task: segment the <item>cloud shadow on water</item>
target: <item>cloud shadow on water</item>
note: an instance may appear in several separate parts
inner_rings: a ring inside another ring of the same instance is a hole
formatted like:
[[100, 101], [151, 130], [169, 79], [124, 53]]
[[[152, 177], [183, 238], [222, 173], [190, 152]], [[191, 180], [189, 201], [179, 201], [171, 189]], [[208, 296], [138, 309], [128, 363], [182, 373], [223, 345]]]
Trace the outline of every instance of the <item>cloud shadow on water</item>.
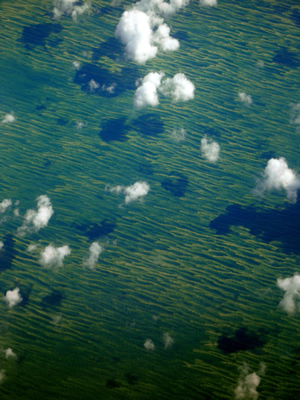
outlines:
[[234, 332], [233, 336], [227, 336], [223, 334], [218, 338], [217, 347], [222, 351], [227, 354], [234, 353], [240, 351], [253, 350], [260, 347], [264, 345], [266, 341], [264, 333], [262, 332], [254, 333], [256, 332], [250, 332], [246, 327], [241, 327]]
[[166, 190], [170, 192], [173, 196], [177, 197], [181, 197], [185, 194], [188, 184], [188, 178], [180, 172], [179, 172], [174, 171], [170, 172], [169, 176], [161, 182], [161, 186]]
[[0, 273], [12, 267], [13, 260], [15, 256], [14, 245], [14, 240], [13, 235], [9, 234], [6, 234], [3, 240], [3, 247], [0, 251]]
[[105, 142], [118, 141], [122, 142], [127, 140], [126, 134], [128, 129], [128, 128], [125, 123], [126, 123], [126, 118], [122, 117], [120, 117], [120, 118], [108, 120], [103, 124], [101, 129], [98, 135], [99, 135], [100, 139], [104, 141]]
[[112, 219], [103, 219], [100, 224], [95, 223], [87, 224], [83, 224], [79, 225], [75, 224], [75, 228], [81, 231], [87, 236], [89, 240], [93, 241], [105, 236], [106, 236], [113, 232], [117, 225], [116, 220]]
[[93, 61], [97, 61], [101, 58], [105, 56], [110, 58], [114, 60], [120, 58], [120, 53], [121, 55], [124, 49], [124, 47], [120, 41], [113, 37], [102, 43], [101, 43], [99, 47], [93, 49], [92, 58]]
[[132, 128], [136, 130], [143, 135], [147, 137], [157, 136], [162, 133], [164, 132], [164, 124], [160, 116], [155, 114], [156, 113], [149, 113], [145, 115], [142, 115], [136, 119], [132, 121]]
[[275, 241], [281, 242], [283, 251], [290, 253], [300, 254], [300, 204], [299, 202], [295, 204], [289, 204], [285, 209], [277, 210], [259, 211], [253, 207], [241, 207], [240, 205], [236, 204], [227, 207], [226, 213], [222, 214], [209, 223], [210, 228], [215, 230], [217, 234], [222, 235], [229, 234], [231, 226], [242, 226], [248, 229], [251, 234], [256, 236], [265, 242], [269, 243]]
[[49, 294], [42, 298], [41, 305], [43, 309], [54, 308], [59, 308], [61, 305], [62, 300], [65, 298], [62, 292], [58, 290], [54, 289], [53, 289], [50, 294]]
[[62, 40], [53, 40], [49, 38], [51, 34], [58, 34], [63, 28], [61, 24], [55, 23], [44, 23], [42, 24], [34, 24], [27, 26], [23, 27], [22, 35], [20, 40], [28, 50], [29, 50], [36, 46], [40, 46], [44, 47], [47, 45], [51, 45], [53, 46], [58, 44]]
[[290, 51], [285, 47], [283, 47], [279, 50], [278, 50], [273, 58], [273, 62], [283, 65], [290, 68], [296, 68], [300, 66], [300, 62], [298, 58], [296, 53]]

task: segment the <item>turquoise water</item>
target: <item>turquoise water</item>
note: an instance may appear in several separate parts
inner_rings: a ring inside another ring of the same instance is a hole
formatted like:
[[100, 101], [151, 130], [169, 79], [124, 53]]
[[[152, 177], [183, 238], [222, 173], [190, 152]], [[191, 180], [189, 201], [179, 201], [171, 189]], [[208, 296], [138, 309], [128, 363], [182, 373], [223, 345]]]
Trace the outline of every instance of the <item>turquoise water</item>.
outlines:
[[[1, 399], [233, 399], [243, 363], [247, 363], [250, 372], [258, 372], [260, 363], [267, 366], [257, 390], [261, 399], [299, 399], [299, 315], [289, 316], [277, 307], [283, 295], [275, 281], [299, 273], [299, 204], [289, 205], [282, 191], [273, 192], [258, 200], [252, 193], [255, 182], [272, 156], [286, 158], [289, 166], [299, 172], [299, 134], [290, 122], [290, 104], [299, 103], [299, 7], [296, 1], [287, 1], [280, 5], [275, 1], [220, 1], [217, 8], [206, 9], [193, 2], [167, 21], [180, 41], [180, 50], [170, 53], [162, 53], [141, 67], [123, 58], [121, 46], [113, 39], [115, 29], [127, 2], [110, 8], [109, 3], [93, 0], [91, 11], [79, 17], [77, 23], [67, 16], [54, 23], [51, 19], [52, 1], [21, 0], [1, 2], [0, 45], [0, 118], [13, 111], [16, 120], [10, 124], [0, 124], [1, 156], [1, 198], [19, 202], [19, 218], [10, 209], [0, 217], [1, 262], [0, 285], [2, 293], [19, 286], [24, 301], [10, 310], [1, 302], [0, 349], [12, 348], [18, 359], [5, 359], [5, 354], [0, 355], [0, 368], [6, 376], [0, 386]], [[157, 108], [133, 110], [134, 81], [150, 72], [162, 70], [169, 77], [181, 71], [196, 85], [195, 98], [185, 103], [174, 104], [164, 97]], [[44, 193], [50, 198], [55, 212], [47, 227], [21, 237], [16, 234], [26, 210], [36, 208], [36, 198]], [[116, 81], [120, 90], [111, 98], [83, 91], [73, 64], [77, 60], [85, 72], [104, 75], [107, 82]], [[130, 185], [137, 181], [147, 181], [151, 189], [143, 200], [119, 207], [124, 198], [105, 190], [106, 186]], [[40, 250], [50, 243], [56, 246], [69, 245], [71, 252], [61, 268], [41, 268], [39, 261]], [[220, 160], [213, 165], [201, 156], [200, 142], [205, 133], [221, 144]], [[94, 270], [83, 268], [83, 261], [93, 240], [105, 247]], [[239, 101], [238, 92], [250, 93], [254, 103], [248, 107]], [[172, 136], [173, 130], [186, 130], [185, 140], [178, 142]], [[174, 339], [173, 345], [165, 350], [162, 336], [167, 333]], [[155, 351], [145, 350], [144, 343], [149, 337], [155, 345]], [[39, 248], [32, 253], [27, 250], [29, 244], [39, 244]], [[116, 140], [109, 140], [111, 131]]]

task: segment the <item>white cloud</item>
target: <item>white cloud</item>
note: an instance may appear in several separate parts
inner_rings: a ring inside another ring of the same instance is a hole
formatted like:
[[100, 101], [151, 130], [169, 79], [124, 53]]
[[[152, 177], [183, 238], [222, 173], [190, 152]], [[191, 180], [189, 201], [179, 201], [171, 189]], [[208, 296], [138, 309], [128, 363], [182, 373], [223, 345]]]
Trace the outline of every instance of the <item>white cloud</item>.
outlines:
[[[157, 15], [155, 11], [159, 11], [158, 2], [150, 1], [143, 1], [135, 4], [132, 9], [124, 12], [117, 26], [115, 33], [116, 37], [120, 39], [125, 46], [126, 55], [130, 59], [139, 64], [144, 64], [146, 61], [155, 57], [159, 51], [173, 51], [179, 49], [179, 41], [170, 36], [170, 29], [164, 22], [163, 18]], [[170, 4], [166, 3], [165, 9], [170, 8]], [[183, 2], [179, 0], [178, 4]], [[164, 14], [163, 10], [160, 14]], [[174, 0], [172, 4], [176, 3]]]
[[179, 143], [180, 142], [185, 140], [186, 136], [186, 132], [184, 128], [180, 128], [178, 129], [174, 129], [172, 133], [171, 132], [171, 137], [174, 141]]
[[132, 185], [126, 187], [118, 185], [119, 186], [111, 187], [106, 187], [106, 190], [110, 191], [111, 193], [122, 194], [120, 193], [125, 194], [125, 204], [127, 204], [133, 201], [135, 201], [143, 197], [149, 193], [150, 187], [147, 182], [137, 181], [139, 182], [136, 182]]
[[147, 350], [153, 351], [155, 350], [155, 346], [152, 340], [150, 339], [146, 339], [144, 343], [144, 348]]
[[91, 269], [94, 269], [96, 264], [98, 260], [99, 255], [103, 252], [104, 248], [98, 242], [94, 242], [90, 245], [89, 249], [89, 253], [87, 257], [85, 259], [83, 265]]
[[137, 108], [141, 108], [147, 106], [158, 106], [159, 102], [157, 90], [161, 84], [161, 80], [164, 75], [162, 72], [150, 72], [143, 78], [140, 85], [137, 89], [134, 96], [134, 106]]
[[249, 95], [243, 92], [239, 92], [238, 94], [240, 101], [241, 101], [245, 104], [250, 106], [253, 103], [251, 95]]
[[12, 204], [12, 200], [10, 199], [4, 199], [0, 204], [0, 213], [4, 213]]
[[46, 246], [44, 250], [41, 253], [40, 259], [39, 261], [42, 266], [47, 267], [54, 267], [52, 266], [62, 267], [64, 258], [70, 254], [71, 252], [70, 248], [67, 245], [60, 247], [57, 248], [50, 244], [50, 245]]
[[21, 297], [19, 288], [15, 288], [14, 290], [8, 290], [3, 298], [4, 300], [7, 304], [9, 308], [11, 308], [15, 306], [21, 302], [22, 301], [22, 297]]
[[89, 10], [90, 6], [90, 5], [89, 1], [85, 1], [82, 5], [78, 5], [78, 0], [54, 0], [53, 19], [59, 19], [63, 16], [71, 16], [74, 21], [77, 21], [77, 17], [82, 14]]
[[6, 359], [16, 359], [17, 357], [17, 356], [11, 348], [8, 348], [4, 350], [5, 355]]
[[6, 371], [2, 369], [1, 371], [0, 369], [0, 384], [2, 384], [6, 377], [5, 373]]
[[291, 105], [290, 120], [290, 124], [295, 126], [296, 128], [296, 132], [300, 133], [300, 103], [296, 103], [298, 104], [293, 104]]
[[241, 399], [250, 400], [257, 400], [260, 394], [257, 392], [257, 388], [260, 383], [260, 376], [257, 374], [263, 375], [265, 371], [265, 364], [261, 363], [259, 368], [258, 374], [254, 372], [250, 374], [248, 367], [245, 362], [244, 365], [239, 368], [240, 372], [240, 376], [238, 381], [238, 385], [234, 391], [236, 400], [243, 400]]
[[195, 88], [192, 82], [187, 79], [183, 73], [178, 73], [172, 78], [164, 78], [164, 72], [149, 72], [142, 80], [136, 83], [140, 85], [135, 92], [134, 99], [134, 105], [136, 108], [140, 108], [148, 106], [157, 106], [159, 103], [159, 99], [158, 94], [161, 93], [167, 97], [171, 97], [172, 101], [177, 102], [187, 101], [194, 98], [194, 92]]
[[17, 231], [19, 235], [24, 235], [28, 232], [38, 232], [42, 228], [46, 227], [50, 219], [54, 212], [49, 197], [46, 195], [42, 195], [37, 198], [37, 211], [32, 209], [28, 210], [25, 215], [23, 225], [19, 227]]
[[211, 139], [208, 139], [206, 135], [201, 139], [201, 150], [202, 154], [208, 161], [212, 162], [216, 162], [219, 158], [220, 148], [219, 144]]
[[206, 6], [210, 7], [217, 6], [217, 0], [200, 0], [200, 5], [202, 6]]
[[168, 349], [172, 347], [174, 343], [174, 339], [171, 337], [169, 333], [164, 333], [163, 335], [164, 349]]
[[275, 189], [279, 190], [282, 189], [286, 190], [288, 200], [292, 202], [297, 202], [297, 190], [300, 189], [300, 178], [295, 171], [289, 168], [285, 158], [282, 157], [278, 159], [271, 158], [268, 162], [266, 167], [263, 173], [262, 179], [258, 179], [256, 187], [254, 190], [254, 194], [262, 196], [265, 191], [269, 191]]
[[289, 314], [293, 314], [297, 311], [300, 311], [300, 275], [296, 274], [292, 277], [283, 279], [277, 278], [277, 286], [285, 292], [283, 299], [280, 301], [279, 306], [285, 311]]
[[166, 96], [171, 97], [174, 102], [178, 102], [187, 101], [194, 98], [194, 92], [195, 88], [192, 82], [187, 79], [183, 73], [178, 73], [172, 78], [168, 78], [163, 81], [159, 89]]
[[15, 121], [16, 118], [15, 117], [13, 113], [10, 113], [6, 114], [1, 122], [5, 124], [7, 123], [11, 123]]
[[0, 241], [0, 251], [4, 246], [4, 242], [2, 241]]
[[142, 11], [147, 12], [152, 12], [158, 15], [165, 17], [169, 17], [173, 15], [182, 8], [188, 5], [189, 4], [189, 0], [170, 0], [169, 2], [165, 2], [162, 0], [142, 0], [135, 4], [135, 7]]

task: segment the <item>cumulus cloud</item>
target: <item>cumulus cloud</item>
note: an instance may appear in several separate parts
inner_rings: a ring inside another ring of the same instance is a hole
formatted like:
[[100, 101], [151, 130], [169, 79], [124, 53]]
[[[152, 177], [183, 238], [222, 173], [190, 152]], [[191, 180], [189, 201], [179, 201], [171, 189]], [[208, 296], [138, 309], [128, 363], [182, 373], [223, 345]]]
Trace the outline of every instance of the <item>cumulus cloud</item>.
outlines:
[[296, 132], [300, 133], [300, 103], [296, 103], [298, 104], [293, 104], [291, 105], [290, 120], [290, 124], [295, 126], [296, 128]]
[[300, 310], [300, 275], [296, 274], [292, 277], [283, 279], [277, 278], [277, 286], [285, 292], [283, 299], [280, 301], [279, 306], [286, 312], [291, 315], [295, 313]]
[[212, 162], [216, 162], [219, 158], [220, 148], [219, 144], [211, 139], [208, 139], [206, 135], [201, 139], [201, 150], [202, 154], [208, 161]]
[[205, 6], [212, 7], [217, 6], [217, 0], [200, 0], [200, 4], [201, 6]]
[[125, 194], [125, 201], [124, 199], [125, 204], [127, 204], [133, 201], [135, 201], [143, 197], [149, 193], [150, 187], [147, 182], [138, 181], [138, 182], [133, 183], [135, 184], [129, 186], [125, 186], [125, 187], [120, 185], [113, 187], [106, 187], [106, 190], [110, 191], [112, 193], [121, 194]]
[[2, 384], [6, 377], [5, 370], [1, 369], [3, 370], [0, 370], [0, 384]]
[[239, 92], [238, 94], [240, 101], [244, 103], [245, 104], [250, 106], [253, 103], [251, 95], [249, 95], [243, 92]]
[[124, 12], [117, 26], [115, 33], [116, 37], [125, 45], [125, 51], [128, 58], [139, 64], [144, 64], [146, 61], [155, 57], [159, 51], [173, 51], [179, 49], [179, 41], [170, 36], [170, 29], [163, 19], [160, 15], [170, 15], [178, 10], [178, 5], [188, 4], [181, 0], [166, 3], [159, 1], [148, 0], [136, 3], [133, 8]]
[[171, 337], [169, 333], [164, 333], [163, 336], [164, 349], [169, 349], [173, 346], [174, 342], [174, 339]]
[[57, 248], [50, 244], [50, 245], [46, 246], [44, 250], [41, 252], [39, 261], [42, 266], [45, 267], [51, 267], [55, 266], [58, 267], [62, 267], [63, 265], [63, 261], [66, 256], [70, 255], [71, 251], [69, 247], [70, 246], [65, 245]]
[[0, 204], [0, 213], [4, 213], [8, 208], [12, 206], [12, 200], [10, 199], [4, 199]]
[[32, 209], [28, 210], [25, 215], [23, 225], [19, 227], [17, 231], [19, 235], [24, 235], [28, 232], [38, 232], [42, 228], [46, 227], [50, 219], [54, 212], [50, 199], [47, 195], [42, 195], [37, 198], [37, 211]]
[[144, 348], [147, 350], [153, 351], [155, 350], [155, 346], [152, 340], [148, 338], [148, 339], [145, 340], [144, 344]]
[[164, 96], [169, 97], [175, 102], [180, 102], [187, 101], [194, 98], [194, 92], [195, 88], [192, 82], [187, 79], [183, 73], [178, 73], [172, 78], [164, 78], [164, 73], [160, 72], [149, 72], [142, 80], [136, 83], [140, 86], [136, 90], [134, 97], [134, 105], [136, 108], [140, 108], [148, 106], [157, 106], [159, 103], [159, 93], [163, 94]]
[[15, 117], [13, 113], [10, 113], [6, 114], [1, 122], [5, 124], [14, 122], [16, 118]]
[[270, 191], [274, 189], [281, 190], [285, 190], [287, 195], [288, 200], [295, 203], [297, 200], [297, 192], [300, 187], [300, 178], [296, 172], [289, 168], [285, 158], [282, 157], [278, 159], [271, 158], [268, 162], [261, 179], [258, 180], [256, 187], [253, 192], [254, 194], [262, 196], [265, 191]]
[[0, 251], [4, 246], [4, 242], [2, 241], [0, 241]]
[[157, 90], [161, 84], [161, 81], [164, 75], [162, 72], [150, 72], [143, 78], [140, 84], [135, 93], [134, 98], [134, 105], [136, 108], [140, 108], [148, 106], [158, 106], [159, 102]]
[[93, 269], [94, 269], [96, 264], [98, 260], [99, 255], [103, 252], [104, 248], [97, 242], [93, 242], [89, 248], [89, 252], [88, 256], [84, 259], [83, 265], [88, 268]]
[[90, 6], [90, 2], [88, 1], [83, 2], [80, 6], [78, 0], [54, 0], [53, 17], [53, 19], [59, 19], [63, 16], [71, 16], [74, 21], [77, 21], [77, 17], [89, 10]]
[[174, 102], [178, 102], [187, 101], [194, 98], [194, 92], [195, 88], [192, 82], [187, 79], [183, 73], [178, 73], [172, 78], [166, 78], [162, 83], [161, 87], [159, 88], [162, 93], [166, 96], [171, 97]]
[[257, 392], [257, 388], [260, 383], [261, 379], [259, 375], [263, 375], [265, 372], [265, 364], [261, 363], [258, 373], [252, 372], [254, 373], [249, 373], [249, 368], [245, 362], [244, 365], [239, 368], [240, 372], [240, 376], [238, 381], [238, 385], [234, 391], [236, 400], [243, 400], [241, 399], [250, 400], [257, 400], [260, 394]]
[[11, 348], [8, 348], [4, 350], [6, 360], [7, 359], [16, 359], [17, 357], [17, 356]]
[[15, 288], [14, 290], [8, 290], [3, 298], [4, 300], [7, 304], [9, 308], [11, 308], [17, 305], [23, 300], [20, 294], [20, 292], [19, 288]]
[[186, 130], [184, 128], [180, 128], [178, 129], [174, 129], [171, 134], [171, 138], [176, 142], [178, 143], [185, 140], [186, 136]]

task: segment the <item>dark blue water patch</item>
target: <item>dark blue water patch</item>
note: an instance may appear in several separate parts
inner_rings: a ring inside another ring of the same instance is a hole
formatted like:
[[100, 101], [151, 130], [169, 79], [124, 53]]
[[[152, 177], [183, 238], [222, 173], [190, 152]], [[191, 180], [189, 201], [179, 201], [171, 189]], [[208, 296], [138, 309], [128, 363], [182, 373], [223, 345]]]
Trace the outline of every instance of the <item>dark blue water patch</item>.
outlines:
[[163, 133], [164, 131], [164, 124], [159, 115], [154, 113], [149, 113], [145, 115], [142, 115], [136, 119], [132, 121], [131, 128], [136, 130], [140, 133], [146, 137], [149, 136], [149, 137], [158, 136], [158, 135]]
[[22, 298], [22, 300], [20, 304], [18, 304], [22, 307], [26, 307], [29, 302], [31, 293], [32, 292], [33, 284], [25, 285], [21, 283], [21, 284], [16, 283], [16, 285], [20, 290], [20, 294]]
[[66, 297], [64, 295], [61, 291], [54, 289], [53, 289], [50, 294], [49, 294], [42, 298], [41, 303], [41, 307], [44, 309], [49, 309], [49, 308], [53, 309], [59, 308], [61, 305], [62, 300]]
[[273, 58], [273, 62], [275, 62], [284, 66], [291, 68], [296, 68], [300, 66], [300, 62], [297, 54], [291, 51], [290, 51], [285, 47], [283, 47], [277, 51]]
[[183, 174], [179, 172], [173, 171], [171, 172], [170, 172], [169, 176], [161, 182], [161, 186], [166, 190], [170, 192], [173, 196], [178, 197], [183, 197], [185, 194], [189, 181], [187, 177]]
[[260, 156], [260, 158], [269, 160], [269, 159], [273, 158], [277, 158], [276, 153], [273, 151], [266, 151], [268, 152], [263, 152]]
[[60, 126], [64, 126], [68, 124], [68, 120], [64, 118], [58, 118], [57, 117], [56, 124]]
[[13, 261], [15, 257], [16, 253], [14, 247], [14, 239], [12, 234], [6, 234], [3, 240], [3, 247], [0, 252], [0, 273], [5, 271], [6, 270], [11, 268], [13, 264]]
[[54, 41], [48, 40], [51, 34], [56, 34], [60, 33], [63, 28], [61, 24], [55, 23], [44, 23], [42, 24], [34, 24], [27, 26], [23, 27], [22, 35], [20, 40], [28, 50], [32, 49], [36, 46], [40, 46], [45, 47], [46, 45], [55, 46], [59, 41]]
[[152, 163], [150, 161], [146, 160], [138, 165], [137, 170], [139, 173], [140, 174], [144, 176], [150, 176], [154, 174], [154, 171]]
[[92, 59], [94, 61], [96, 61], [105, 56], [110, 58], [114, 60], [116, 60], [120, 58], [120, 54], [122, 54], [123, 50], [123, 46], [120, 41], [113, 37], [104, 42], [97, 48], [93, 48]]
[[107, 236], [114, 231], [117, 225], [117, 224], [116, 220], [111, 218], [112, 219], [104, 219], [99, 223], [101, 224], [94, 223], [82, 224], [80, 225], [76, 224], [72, 225], [77, 229], [84, 233], [88, 238], [89, 240], [93, 241], [105, 236]]
[[298, 9], [294, 9], [292, 13], [290, 18], [293, 23], [298, 27], [300, 27], [300, 11]]
[[121, 383], [115, 379], [113, 378], [107, 380], [105, 386], [109, 389], [114, 389], [119, 388], [121, 387]]
[[129, 385], [137, 385], [139, 380], [138, 376], [133, 374], [129, 372], [127, 373], [125, 373], [124, 376], [126, 380]]
[[104, 141], [105, 142], [118, 141], [123, 142], [127, 140], [127, 136], [126, 135], [128, 130], [128, 126], [126, 124], [126, 118], [122, 117], [120, 117], [120, 118], [108, 120], [102, 126], [100, 131], [98, 135], [99, 135], [100, 139]]
[[277, 210], [259, 211], [253, 207], [242, 207], [237, 203], [226, 208], [226, 213], [222, 214], [209, 223], [210, 228], [215, 230], [217, 234], [222, 235], [229, 234], [231, 226], [242, 226], [249, 229], [250, 234], [255, 235], [265, 242], [269, 243], [273, 241], [280, 241], [284, 252], [300, 254], [300, 204], [299, 200], [296, 204], [288, 205], [285, 209]]
[[218, 338], [217, 347], [226, 354], [229, 354], [241, 351], [253, 350], [264, 345], [266, 341], [265, 335], [263, 331], [255, 332], [250, 332], [246, 327], [242, 327], [236, 330], [232, 336], [227, 336], [223, 334]]
[[100, 95], [100, 96], [109, 98], [118, 96], [126, 90], [135, 90], [135, 82], [138, 77], [138, 70], [129, 67], [123, 68], [120, 73], [112, 73], [105, 69], [91, 63], [82, 65], [78, 71], [77, 69], [73, 82], [76, 84], [80, 85], [82, 90], [89, 94]]

